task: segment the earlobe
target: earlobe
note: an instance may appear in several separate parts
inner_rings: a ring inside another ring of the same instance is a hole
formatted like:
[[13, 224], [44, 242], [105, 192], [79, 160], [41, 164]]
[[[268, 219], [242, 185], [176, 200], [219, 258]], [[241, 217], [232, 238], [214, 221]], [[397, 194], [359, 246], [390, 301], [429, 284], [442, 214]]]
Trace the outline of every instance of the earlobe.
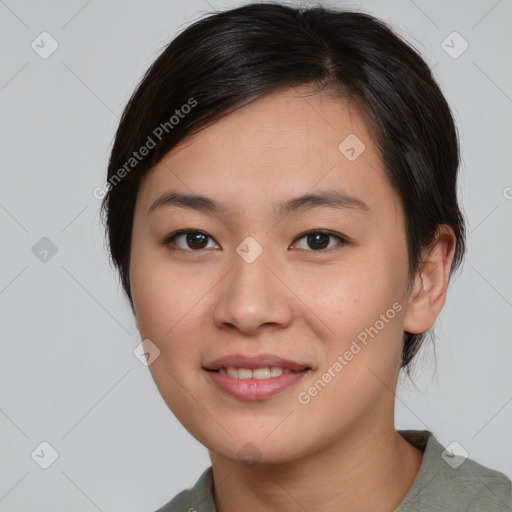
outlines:
[[441, 225], [438, 229], [435, 243], [424, 257], [422, 265], [415, 278], [414, 285], [407, 301], [406, 312], [404, 318], [404, 331], [417, 334], [425, 332], [432, 326], [444, 305], [451, 265], [455, 250], [456, 238], [452, 228], [446, 225]]

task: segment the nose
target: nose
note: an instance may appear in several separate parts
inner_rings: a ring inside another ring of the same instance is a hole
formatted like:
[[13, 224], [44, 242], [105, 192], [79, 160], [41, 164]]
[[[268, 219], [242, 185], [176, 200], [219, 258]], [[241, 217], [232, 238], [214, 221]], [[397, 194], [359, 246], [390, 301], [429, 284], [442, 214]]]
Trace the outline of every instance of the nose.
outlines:
[[264, 331], [281, 329], [287, 327], [293, 319], [293, 308], [292, 301], [293, 295], [283, 282], [275, 263], [266, 260], [263, 253], [254, 261], [249, 263], [235, 253], [233, 259], [233, 267], [219, 284], [216, 303], [213, 312], [213, 320], [217, 328], [227, 330], [237, 330], [248, 335], [254, 335]]

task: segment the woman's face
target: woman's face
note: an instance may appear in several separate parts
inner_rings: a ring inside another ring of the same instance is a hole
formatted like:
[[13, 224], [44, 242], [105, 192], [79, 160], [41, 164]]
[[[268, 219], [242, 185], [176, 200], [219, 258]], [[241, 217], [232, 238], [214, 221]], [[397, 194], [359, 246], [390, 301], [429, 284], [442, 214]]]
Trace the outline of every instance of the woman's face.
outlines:
[[[138, 327], [143, 339], [149, 339], [161, 352], [149, 367], [162, 398], [187, 430], [210, 450], [232, 460], [253, 459], [270, 462], [289, 461], [321, 450], [343, 435], [360, 435], [392, 420], [395, 386], [401, 358], [403, 325], [407, 310], [405, 292], [408, 282], [408, 262], [404, 214], [398, 196], [388, 182], [374, 143], [357, 111], [346, 101], [324, 94], [302, 96], [289, 89], [266, 96], [228, 115], [167, 154], [144, 178], [137, 197], [132, 238], [130, 280]], [[215, 212], [206, 201], [157, 200], [170, 193], [205, 196], [219, 206]], [[170, 239], [170, 235], [180, 230], [200, 230]], [[317, 199], [295, 199], [307, 195], [318, 195]]]

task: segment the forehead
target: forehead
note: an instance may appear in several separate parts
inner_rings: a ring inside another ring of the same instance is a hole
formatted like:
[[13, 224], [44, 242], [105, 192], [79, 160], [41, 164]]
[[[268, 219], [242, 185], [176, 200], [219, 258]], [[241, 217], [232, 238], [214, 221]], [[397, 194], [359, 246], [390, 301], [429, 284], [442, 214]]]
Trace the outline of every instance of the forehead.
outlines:
[[348, 194], [368, 198], [368, 202], [376, 204], [397, 199], [388, 181], [376, 147], [362, 117], [351, 102], [328, 93], [309, 94], [307, 90], [289, 89], [269, 94], [238, 109], [173, 148], [143, 179], [139, 192], [148, 209], [149, 201], [168, 189], [216, 197], [221, 202], [245, 209], [251, 205], [273, 203], [319, 189], [338, 189]]

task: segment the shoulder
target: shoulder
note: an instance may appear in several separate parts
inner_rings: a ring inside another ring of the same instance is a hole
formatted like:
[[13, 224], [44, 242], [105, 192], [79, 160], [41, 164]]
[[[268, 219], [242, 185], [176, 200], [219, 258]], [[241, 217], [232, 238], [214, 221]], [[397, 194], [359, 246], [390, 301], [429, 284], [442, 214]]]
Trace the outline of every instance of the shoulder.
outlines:
[[445, 478], [448, 480], [464, 499], [468, 512], [512, 510], [512, 482], [506, 475], [498, 471], [484, 466], [467, 457], [455, 471], [448, 466], [451, 471], [444, 471]]
[[202, 474], [193, 487], [182, 491], [178, 494], [170, 501], [157, 510], [156, 512], [199, 512], [216, 512], [213, 497], [213, 488], [212, 469], [210, 465]]
[[424, 445], [424, 457], [419, 471], [408, 493], [396, 511], [420, 511], [444, 512], [448, 510], [463, 510], [467, 512], [489, 512], [508, 511], [512, 510], [512, 482], [505, 474], [482, 465], [468, 457], [455, 454], [450, 444], [445, 448], [430, 431], [402, 431], [401, 434], [408, 440], [417, 446]]
[[155, 512], [193, 512], [193, 507], [191, 506], [192, 498], [192, 492], [191, 488], [186, 490], [182, 491], [178, 494], [170, 501]]

